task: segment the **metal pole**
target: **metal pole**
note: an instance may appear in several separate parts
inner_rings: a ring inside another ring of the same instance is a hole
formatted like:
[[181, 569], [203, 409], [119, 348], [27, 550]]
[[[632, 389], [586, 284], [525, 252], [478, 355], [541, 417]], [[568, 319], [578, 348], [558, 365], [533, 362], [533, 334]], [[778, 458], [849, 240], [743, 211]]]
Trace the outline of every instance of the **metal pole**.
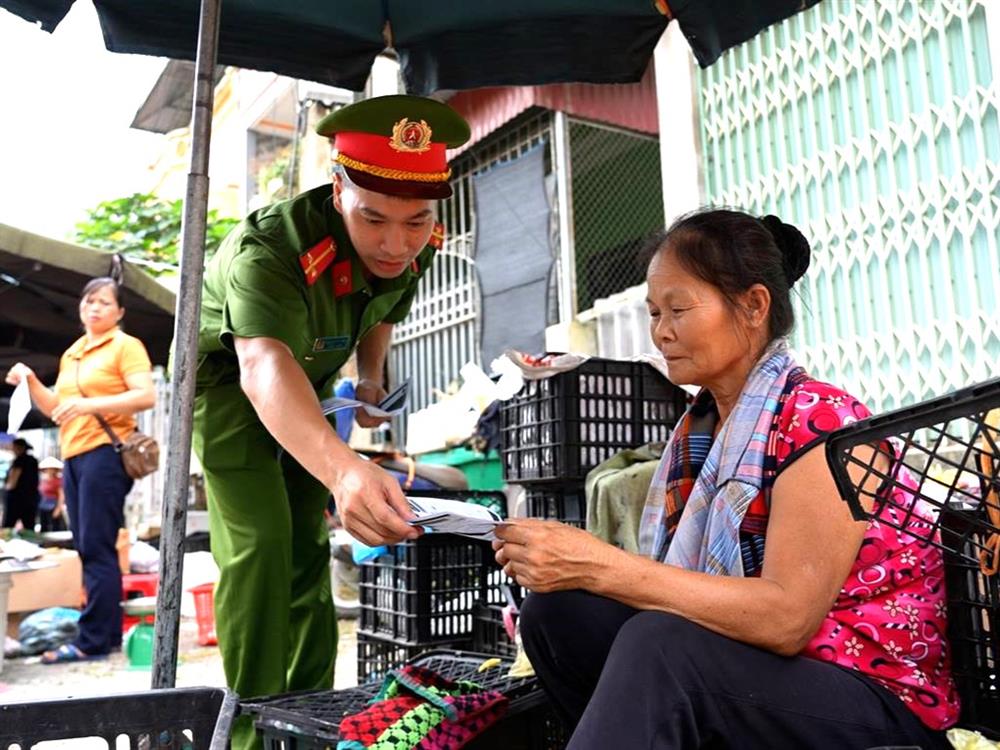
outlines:
[[557, 190], [560, 252], [559, 257], [559, 284], [558, 289], [560, 322], [565, 324], [573, 321], [577, 312], [575, 245], [573, 210], [572, 177], [568, 119], [563, 111], [555, 111], [553, 127], [554, 135], [553, 140]]
[[184, 545], [189, 476], [197, 345], [202, 287], [209, 178], [208, 171], [221, 0], [202, 0], [195, 76], [192, 129], [192, 150], [182, 224], [180, 289], [177, 296], [171, 383], [174, 389], [171, 403], [160, 546], [160, 582], [157, 601], [152, 689], [174, 687], [176, 675]]

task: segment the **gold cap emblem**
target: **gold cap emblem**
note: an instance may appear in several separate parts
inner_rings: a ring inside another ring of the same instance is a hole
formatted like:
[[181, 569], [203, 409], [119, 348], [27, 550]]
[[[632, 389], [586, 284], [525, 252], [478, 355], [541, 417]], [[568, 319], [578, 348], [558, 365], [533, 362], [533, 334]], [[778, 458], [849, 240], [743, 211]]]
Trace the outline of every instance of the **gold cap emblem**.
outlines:
[[432, 131], [424, 119], [417, 122], [408, 121], [408, 118], [404, 118], [395, 123], [389, 145], [395, 150], [400, 152], [421, 153], [429, 150], [432, 135]]

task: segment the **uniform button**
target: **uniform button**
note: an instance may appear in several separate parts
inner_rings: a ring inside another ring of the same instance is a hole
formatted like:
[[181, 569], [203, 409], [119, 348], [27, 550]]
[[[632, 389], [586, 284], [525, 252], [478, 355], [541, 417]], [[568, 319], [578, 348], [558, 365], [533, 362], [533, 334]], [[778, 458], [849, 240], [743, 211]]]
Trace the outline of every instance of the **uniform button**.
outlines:
[[346, 284], [348, 280], [346, 276], [341, 276], [337, 281], [341, 284]]

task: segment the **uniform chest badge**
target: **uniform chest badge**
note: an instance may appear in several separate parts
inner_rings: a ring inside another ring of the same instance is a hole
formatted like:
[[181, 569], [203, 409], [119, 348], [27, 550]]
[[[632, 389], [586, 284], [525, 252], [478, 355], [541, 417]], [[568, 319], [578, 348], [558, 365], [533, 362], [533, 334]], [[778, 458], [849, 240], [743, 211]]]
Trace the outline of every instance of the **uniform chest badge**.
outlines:
[[395, 123], [389, 145], [396, 151], [408, 153], [422, 153], [429, 150], [433, 131], [423, 119], [418, 122], [411, 121], [407, 118], [403, 118]]
[[345, 335], [340, 336], [332, 336], [315, 338], [312, 348], [314, 352], [321, 352], [343, 350], [349, 349], [351, 344], [350, 337]]
[[304, 273], [307, 284], [312, 286], [336, 257], [336, 244], [332, 237], [327, 237], [299, 256], [299, 261]]

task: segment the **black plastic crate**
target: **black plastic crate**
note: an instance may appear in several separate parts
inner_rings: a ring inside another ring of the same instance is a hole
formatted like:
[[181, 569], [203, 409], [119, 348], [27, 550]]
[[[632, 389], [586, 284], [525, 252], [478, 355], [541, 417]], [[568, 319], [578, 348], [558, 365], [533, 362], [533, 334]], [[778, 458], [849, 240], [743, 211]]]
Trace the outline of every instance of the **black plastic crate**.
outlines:
[[982, 532], [977, 531], [978, 517], [969, 511], [956, 511], [945, 516], [941, 530], [945, 546], [963, 545], [967, 547], [966, 554], [945, 553], [945, 570], [948, 605], [948, 633], [952, 648], [952, 669], [962, 706], [960, 726], [977, 728], [1000, 739], [1000, 576], [984, 574], [978, 561], [972, 561], [973, 551], [983, 545]]
[[[992, 411], [1000, 408], [1000, 378], [902, 409], [857, 422], [831, 434], [826, 445], [827, 459], [840, 493], [848, 503], [855, 518], [862, 521], [877, 515], [881, 524], [902, 530], [918, 539], [978, 562], [981, 555], [989, 554], [987, 542], [993, 534], [1000, 534], [1000, 426], [991, 427]], [[909, 483], [917, 484], [913, 492], [935, 513], [934, 522], [914, 524], [907, 495], [895, 490], [909, 490]], [[940, 529], [949, 519], [954, 521], [946, 544], [940, 537]], [[959, 536], [953, 532], [958, 528], [965, 529]]]
[[240, 707], [241, 713], [255, 717], [255, 726], [266, 750], [320, 750], [324, 748], [335, 750], [339, 737], [339, 723], [344, 717], [360, 711], [377, 693], [382, 681], [377, 681], [362, 686], [334, 691], [309, 691], [243, 701]]
[[403, 643], [379, 634], [357, 630], [357, 677], [359, 685], [380, 681], [389, 670], [398, 668], [423, 653], [439, 649], [443, 646], [460, 650], [468, 650], [471, 645], [471, 635], [467, 638], [445, 643], [419, 644]]
[[204, 688], [152, 690], [146, 692], [49, 701], [0, 704], [0, 747], [4, 750], [14, 745], [26, 750], [37, 744], [87, 738], [102, 738], [110, 748], [121, 747], [118, 738], [125, 737], [129, 748], [224, 750], [228, 747], [230, 729], [238, 704], [235, 695], [225, 689]]
[[514, 657], [517, 651], [515, 643], [509, 636], [505, 628], [503, 620], [503, 606], [478, 602], [473, 610], [474, 623], [473, 628], [472, 647], [474, 651], [502, 656]]
[[472, 637], [472, 605], [487, 596], [488, 580], [491, 571], [498, 570], [490, 543], [449, 534], [426, 534], [420, 538], [390, 547], [388, 553], [360, 566], [359, 591], [360, 608], [359, 629], [409, 644], [424, 644]]
[[485, 597], [480, 600], [482, 603], [502, 605], [513, 604], [518, 608], [528, 594], [528, 590], [511, 579], [499, 566], [495, 566], [489, 572], [487, 578], [488, 584]]
[[556, 520], [580, 528], [585, 528], [587, 510], [584, 483], [579, 482], [558, 485], [549, 483], [525, 485], [526, 513], [528, 517]]
[[672, 384], [653, 367], [646, 363], [591, 358], [573, 370], [544, 379], [527, 381], [521, 392], [501, 407], [501, 448], [504, 476], [508, 482], [582, 480], [590, 470], [620, 450], [667, 439], [686, 406], [686, 392]]
[[[512, 661], [504, 659], [500, 665], [483, 672], [478, 669], [489, 656], [458, 650], [437, 650], [415, 657], [410, 661], [454, 680], [471, 680], [486, 689], [499, 690], [512, 700], [504, 718], [467, 746], [472, 750], [496, 750], [514, 748], [525, 750], [560, 750], [565, 744], [565, 734], [555, 719], [535, 678], [509, 679], [507, 675]], [[337, 691], [321, 691], [250, 700], [242, 703], [241, 712], [254, 716], [257, 729], [267, 750], [334, 750], [339, 739], [339, 723], [344, 716], [362, 710], [380, 687], [379, 681], [356, 688]]]

